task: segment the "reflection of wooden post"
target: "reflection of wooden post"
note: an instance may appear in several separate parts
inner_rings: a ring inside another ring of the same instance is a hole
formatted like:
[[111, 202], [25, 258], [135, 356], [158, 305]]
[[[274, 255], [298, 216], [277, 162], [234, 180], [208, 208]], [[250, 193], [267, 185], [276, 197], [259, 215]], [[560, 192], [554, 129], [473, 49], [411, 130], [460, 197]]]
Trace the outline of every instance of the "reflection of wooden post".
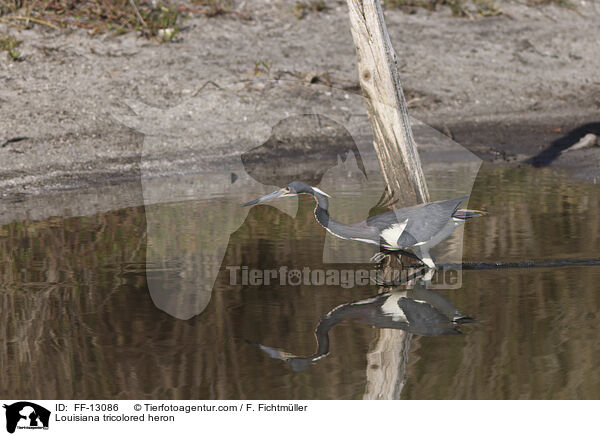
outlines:
[[[365, 97], [370, 121], [374, 136], [374, 144], [385, 181], [401, 207], [429, 201], [428, 191], [409, 120], [398, 72], [396, 55], [390, 41], [379, 0], [347, 0], [349, 8], [352, 34], [357, 52], [360, 83]], [[364, 397], [370, 399], [398, 399], [405, 381], [407, 354], [410, 343], [410, 334], [400, 330], [382, 329], [376, 347], [368, 354], [367, 385]]]
[[374, 143], [386, 183], [392, 190], [402, 205], [407, 206], [428, 201], [428, 191], [410, 124], [398, 72], [396, 55], [390, 41], [379, 0], [347, 0], [349, 8], [352, 34], [357, 52], [360, 83], [367, 103], [368, 113], [374, 136]]
[[411, 334], [401, 330], [383, 329], [380, 332], [378, 341], [375, 347], [371, 350], [367, 356], [367, 384], [363, 399], [400, 399], [400, 394], [405, 384], [406, 370], [406, 366], [408, 362], [407, 356], [410, 344]]

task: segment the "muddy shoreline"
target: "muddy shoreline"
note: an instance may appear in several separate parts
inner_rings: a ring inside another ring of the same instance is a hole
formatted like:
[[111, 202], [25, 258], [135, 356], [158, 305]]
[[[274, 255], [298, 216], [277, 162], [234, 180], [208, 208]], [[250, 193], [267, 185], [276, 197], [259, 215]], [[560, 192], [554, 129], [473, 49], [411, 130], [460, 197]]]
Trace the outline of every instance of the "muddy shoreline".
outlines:
[[[256, 81], [286, 81], [302, 86], [314, 84], [341, 93], [357, 93], [357, 73], [345, 2], [334, 2], [327, 12], [310, 14], [300, 21], [294, 14], [292, 0], [275, 4], [257, 1], [251, 8], [252, 20], [246, 21], [230, 16], [213, 18], [191, 17], [186, 21], [178, 42], [165, 44], [131, 34], [91, 36], [81, 30], [59, 32], [43, 28], [17, 29], [0, 22], [0, 30], [21, 40], [22, 60], [0, 62], [0, 171], [0, 203], [3, 219], [38, 218], [60, 212], [58, 197], [71, 198], [76, 191], [85, 204], [71, 205], [73, 215], [143, 203], [139, 185], [143, 167], [145, 176], [164, 177], [226, 168], [249, 147], [243, 143], [216, 139], [195, 152], [196, 159], [186, 159], [192, 144], [149, 148], [144, 146], [145, 131], [123, 122], [135, 101], [180, 118], [177, 108], [194, 99], [206, 106], [231, 103], [226, 115], [243, 119], [245, 108], [239, 105], [260, 101], [260, 94], [252, 90]], [[597, 55], [596, 29], [599, 12], [592, 3], [578, 5], [578, 13], [555, 6], [532, 8], [514, 2], [498, 2], [508, 15], [470, 20], [453, 17], [446, 11], [408, 14], [398, 10], [385, 11], [388, 28], [400, 60], [399, 67], [411, 115], [446, 134], [484, 160], [506, 165], [521, 165], [550, 147], [557, 150], [544, 164], [568, 170], [573, 176], [591, 181], [600, 179], [600, 147], [559, 154], [575, 136], [598, 130], [600, 106], [600, 59]], [[297, 108], [314, 108], [306, 93], [293, 95]], [[352, 97], [348, 112], [364, 118], [364, 107]], [[317, 112], [340, 106], [340, 100], [319, 100]], [[284, 114], [288, 109], [283, 102], [272, 110]]]

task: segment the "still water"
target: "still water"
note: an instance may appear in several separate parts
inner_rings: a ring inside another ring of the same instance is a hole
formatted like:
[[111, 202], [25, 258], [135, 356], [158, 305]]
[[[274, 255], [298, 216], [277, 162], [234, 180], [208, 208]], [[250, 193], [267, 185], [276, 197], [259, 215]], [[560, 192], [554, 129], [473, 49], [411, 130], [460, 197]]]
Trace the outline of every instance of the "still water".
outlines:
[[[83, 399], [346, 399], [377, 398], [430, 399], [515, 399], [600, 398], [600, 334], [600, 266], [561, 265], [562, 260], [599, 259], [600, 235], [600, 186], [573, 180], [551, 169], [511, 168], [487, 164], [480, 169], [468, 207], [484, 208], [490, 215], [468, 222], [464, 230], [463, 255], [464, 262], [558, 261], [554, 267], [463, 270], [459, 288], [437, 290], [430, 297], [476, 321], [438, 333], [422, 329], [408, 333], [362, 309], [380, 303], [382, 289], [373, 283], [352, 286], [303, 284], [297, 286], [232, 284], [230, 265], [262, 270], [290, 266], [329, 270], [322, 257], [326, 232], [314, 221], [312, 199], [300, 198], [295, 219], [270, 204], [252, 207], [242, 225], [230, 237], [215, 285], [201, 314], [180, 320], [159, 309], [149, 292], [148, 280], [170, 280], [174, 287], [194, 283], [182, 270], [167, 263], [146, 265], [146, 250], [169, 251], [169, 247], [148, 247], [146, 209], [138, 207], [78, 218], [55, 218], [39, 222], [16, 222], [0, 227], [0, 396], [6, 398]], [[196, 226], [193, 217], [221, 198], [151, 206], [172, 217], [163, 240], [189, 254], [179, 261], [201, 267], [207, 260], [194, 254], [212, 236]], [[350, 190], [332, 200], [351, 206], [354, 194]], [[318, 342], [314, 332], [318, 326], [327, 333], [328, 343]], [[339, 268], [373, 268], [370, 264], [343, 264]], [[415, 290], [422, 300], [430, 290]]]

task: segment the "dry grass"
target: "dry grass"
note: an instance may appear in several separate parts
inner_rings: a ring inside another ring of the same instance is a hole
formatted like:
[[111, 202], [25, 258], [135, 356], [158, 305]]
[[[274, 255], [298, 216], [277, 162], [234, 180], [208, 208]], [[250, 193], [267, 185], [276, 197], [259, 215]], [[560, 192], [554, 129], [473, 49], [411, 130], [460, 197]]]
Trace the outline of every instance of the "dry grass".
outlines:
[[571, 9], [575, 10], [576, 8], [575, 4], [570, 1], [571, 0], [531, 0], [527, 3], [531, 6], [549, 5], [553, 5], [569, 9]]
[[189, 13], [201, 14], [212, 17], [223, 14], [232, 13], [230, 0], [192, 0], [192, 3], [172, 2], [152, 0], [0, 0], [0, 17], [5, 21], [10, 21], [25, 26], [37, 24], [55, 28], [63, 28], [76, 27], [88, 29], [91, 34], [109, 32], [120, 34], [135, 30], [140, 31], [147, 36], [159, 36], [165, 39], [172, 39], [178, 30], [178, 24], [185, 15]]
[[391, 8], [399, 8], [411, 12], [418, 8], [423, 8], [432, 11], [439, 10], [440, 7], [448, 7], [453, 16], [473, 18], [501, 15], [505, 13], [494, 3], [494, 0], [384, 0], [384, 6]]
[[329, 9], [324, 0], [316, 0], [304, 1], [298, 0], [294, 8], [294, 13], [298, 19], [304, 18], [307, 14], [317, 12], [323, 12]]
[[[444, 7], [449, 8], [453, 16], [460, 17], [466, 17], [472, 19], [484, 17], [503, 15], [509, 15], [497, 6], [494, 0], [382, 0], [385, 7], [392, 8], [399, 8], [409, 12], [414, 12], [418, 7], [432, 11], [440, 10]], [[527, 3], [530, 7], [535, 7], [547, 5], [553, 5], [569, 9], [576, 9], [571, 0], [528, 0]]]
[[409, 12], [413, 12], [417, 8], [423, 8], [432, 11], [437, 11], [441, 7], [448, 7], [455, 17], [464, 17], [471, 18], [488, 17], [505, 14], [494, 2], [494, 0], [385, 0], [385, 6], [392, 8], [398, 8], [403, 9]]
[[21, 42], [15, 38], [7, 34], [7, 35], [0, 36], [0, 52], [5, 51], [10, 59], [15, 60], [19, 60], [20, 56], [20, 52], [17, 48]]

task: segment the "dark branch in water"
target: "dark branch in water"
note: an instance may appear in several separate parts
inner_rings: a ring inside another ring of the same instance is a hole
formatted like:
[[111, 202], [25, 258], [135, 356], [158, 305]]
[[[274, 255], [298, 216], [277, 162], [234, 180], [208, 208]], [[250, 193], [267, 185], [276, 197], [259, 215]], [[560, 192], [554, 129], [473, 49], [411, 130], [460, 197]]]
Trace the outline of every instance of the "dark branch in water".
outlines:
[[565, 151], [576, 144], [587, 134], [592, 133], [600, 136], [600, 122], [596, 122], [594, 123], [589, 123], [572, 130], [562, 137], [556, 140], [549, 146], [536, 155], [525, 161], [535, 167], [543, 167], [548, 166]]
[[437, 265], [441, 269], [457, 269], [461, 268], [464, 270], [486, 270], [497, 269], [520, 268], [547, 268], [556, 267], [579, 266], [596, 266], [600, 265], [600, 259], [554, 259], [550, 260], [526, 261], [504, 262], [465, 262], [461, 264], [451, 263]]

